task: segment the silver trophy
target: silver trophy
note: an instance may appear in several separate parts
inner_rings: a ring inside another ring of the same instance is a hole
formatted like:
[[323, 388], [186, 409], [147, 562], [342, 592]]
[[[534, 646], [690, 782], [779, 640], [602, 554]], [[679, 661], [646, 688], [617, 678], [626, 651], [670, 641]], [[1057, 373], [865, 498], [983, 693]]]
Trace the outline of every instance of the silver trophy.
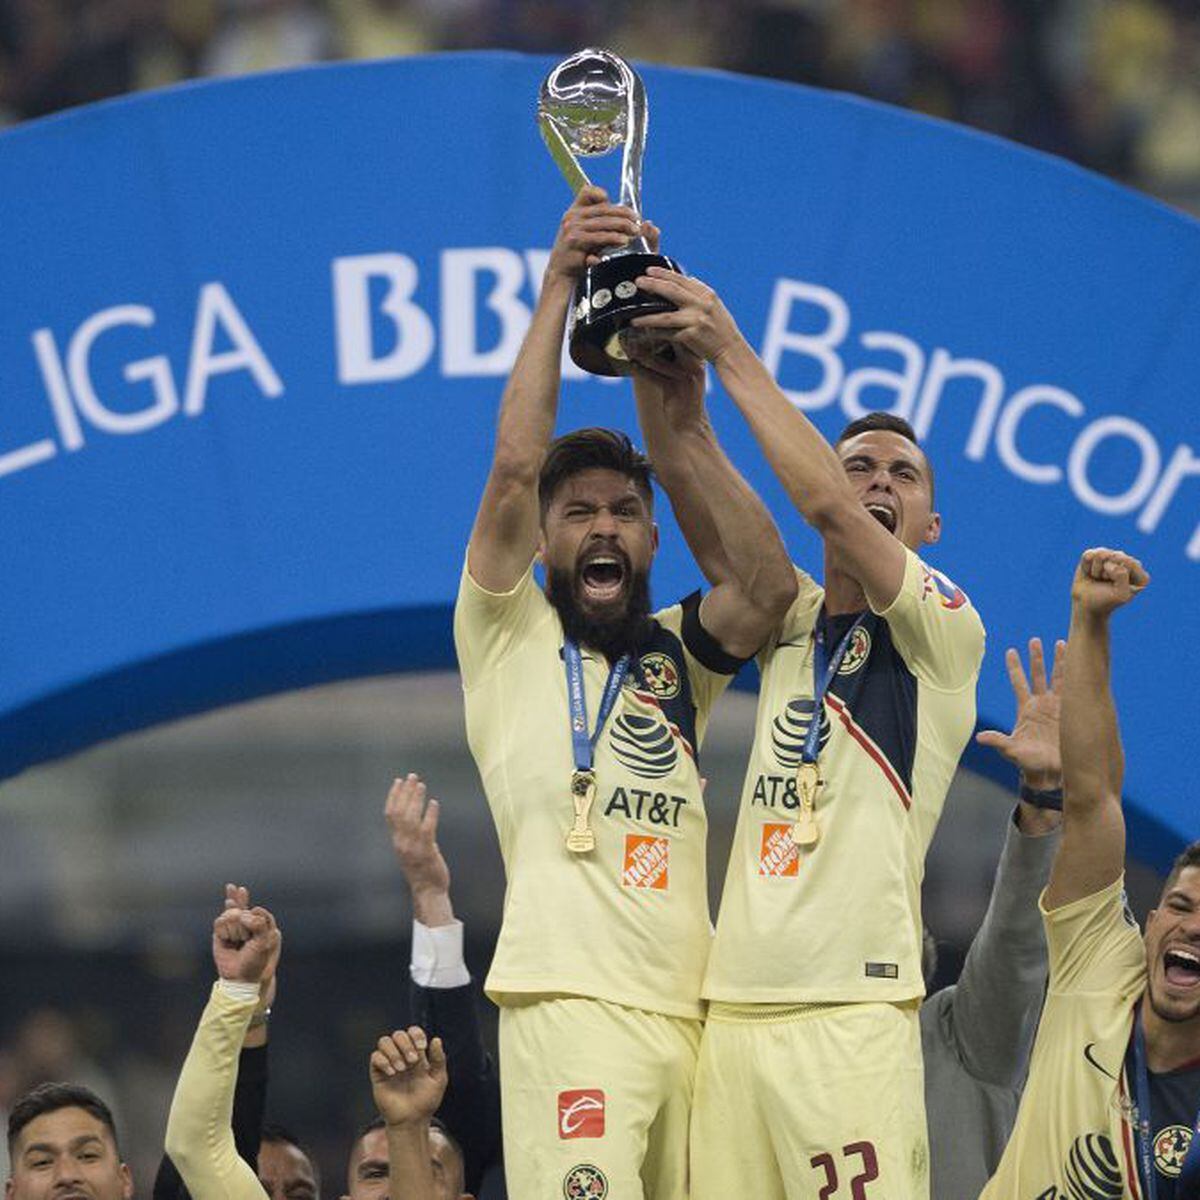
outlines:
[[[551, 155], [574, 192], [591, 183], [575, 156], [592, 157], [623, 147], [618, 203], [630, 207], [641, 219], [641, 176], [647, 125], [647, 107], [643, 82], [624, 59], [604, 49], [584, 49], [555, 66], [541, 85], [538, 104], [538, 125]], [[672, 310], [675, 305], [637, 289], [635, 281], [651, 265], [679, 271], [678, 265], [666, 256], [652, 252], [641, 235], [623, 246], [604, 250], [599, 263], [588, 268], [577, 289], [572, 313], [569, 343], [572, 360], [586, 371], [601, 375], [626, 375], [632, 370], [629, 355], [636, 339], [640, 351], [673, 356], [669, 342], [629, 327], [635, 317]]]

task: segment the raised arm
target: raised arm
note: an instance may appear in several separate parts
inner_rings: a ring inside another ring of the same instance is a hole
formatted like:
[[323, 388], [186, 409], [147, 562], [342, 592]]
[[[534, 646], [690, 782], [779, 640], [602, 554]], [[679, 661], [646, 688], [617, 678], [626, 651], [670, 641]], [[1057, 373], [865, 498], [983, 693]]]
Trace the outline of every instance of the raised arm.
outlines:
[[436, 1114], [462, 1146], [467, 1191], [475, 1193], [485, 1170], [500, 1158], [501, 1138], [499, 1079], [493, 1061], [484, 1044], [478, 1011], [479, 997], [462, 957], [463, 927], [455, 918], [451, 899], [449, 870], [437, 843], [438, 801], [426, 798], [425, 786], [415, 774], [395, 781], [385, 807], [395, 852], [412, 895], [414, 919], [410, 1009], [414, 1024], [443, 1040], [448, 1064], [447, 1089]]
[[1109, 622], [1113, 611], [1127, 603], [1149, 583], [1149, 576], [1139, 561], [1123, 552], [1101, 548], [1084, 551], [1075, 573], [1071, 596], [1072, 604], [1063, 689], [1061, 725], [1064, 803], [1063, 839], [1053, 866], [1044, 904], [1050, 910], [1101, 891], [1120, 877], [1125, 865], [1125, 829], [1121, 805], [1123, 757], [1110, 676]]
[[247, 890], [228, 884], [225, 906], [213, 926], [213, 953], [218, 979], [177, 1083], [166, 1132], [166, 1149], [194, 1200], [261, 1200], [265, 1194], [252, 1168], [238, 1154], [231, 1124], [236, 1065], [248, 1026], [263, 993], [263, 980], [273, 978], [282, 941], [272, 914], [260, 907], [251, 908]]
[[731, 656], [745, 658], [754, 654], [786, 613], [797, 592], [796, 576], [775, 524], [759, 498], [734, 467], [719, 444], [704, 405], [704, 364], [680, 346], [674, 363], [648, 358], [641, 360], [633, 378], [640, 421], [653, 467], [671, 502], [676, 518], [697, 562], [712, 587], [701, 603], [701, 623]]
[[437, 1200], [429, 1133], [431, 1117], [439, 1105], [446, 1086], [446, 1060], [440, 1039], [428, 1040], [423, 1030], [415, 1026], [381, 1037], [370, 1057], [369, 1072], [376, 1107], [384, 1121], [389, 1153], [389, 1200]]
[[[951, 991], [947, 1029], [953, 1039], [957, 1056], [976, 1080], [1008, 1088], [1016, 1087], [1024, 1077], [1047, 976], [1047, 950], [1037, 899], [1045, 886], [1058, 838], [1053, 836], [1061, 823], [1061, 813], [1021, 801], [1013, 824], [1009, 824], [987, 911], [969, 949], [959, 980]], [[1030, 673], [1027, 679], [1018, 652], [1010, 648], [1005, 658], [1018, 709], [1011, 734], [989, 731], [978, 735], [982, 744], [991, 745], [1019, 768], [1024, 785], [1039, 793], [1049, 793], [1061, 785], [1059, 718], [1065, 644], [1058, 641], [1049, 682], [1040, 639], [1029, 642]]]
[[548, 262], [539, 300], [502, 398], [493, 461], [470, 538], [468, 564], [472, 579], [488, 592], [511, 591], [530, 565], [538, 543], [539, 519], [537, 488], [538, 474], [554, 429], [560, 384], [560, 366], [564, 327], [576, 279], [606, 246], [625, 244], [641, 228], [631, 209], [609, 204], [602, 188], [588, 187], [581, 190], [563, 218]]
[[797, 509], [863, 589], [873, 608], [880, 612], [894, 602], [903, 582], [906, 558], [903, 545], [870, 514], [857, 495], [837, 454], [807, 417], [790, 402], [748, 344], [717, 294], [701, 282], [653, 266], [637, 285], [678, 305], [676, 311], [637, 319], [637, 326], [656, 329], [700, 358], [712, 363], [727, 392], [744, 416], [767, 459]]

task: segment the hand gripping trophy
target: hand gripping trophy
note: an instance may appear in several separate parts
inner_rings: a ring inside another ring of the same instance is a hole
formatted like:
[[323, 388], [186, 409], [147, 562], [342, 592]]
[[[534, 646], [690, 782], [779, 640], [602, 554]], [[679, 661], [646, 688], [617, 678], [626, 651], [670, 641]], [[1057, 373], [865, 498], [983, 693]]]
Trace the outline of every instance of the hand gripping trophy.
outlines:
[[[624, 59], [604, 49], [584, 49], [558, 64], [542, 83], [538, 105], [538, 124], [551, 155], [575, 193], [590, 182], [575, 156], [597, 156], [623, 146], [619, 201], [641, 217], [641, 174], [647, 126], [647, 107], [643, 82]], [[578, 366], [597, 375], [627, 375], [632, 369], [628, 350], [636, 337], [649, 352], [672, 357], [670, 343], [629, 327], [635, 317], [671, 310], [675, 305], [637, 290], [635, 281], [650, 265], [680, 270], [674, 260], [653, 252], [641, 235], [624, 246], [605, 251], [600, 262], [588, 268], [577, 289], [571, 317], [569, 344], [571, 357]]]

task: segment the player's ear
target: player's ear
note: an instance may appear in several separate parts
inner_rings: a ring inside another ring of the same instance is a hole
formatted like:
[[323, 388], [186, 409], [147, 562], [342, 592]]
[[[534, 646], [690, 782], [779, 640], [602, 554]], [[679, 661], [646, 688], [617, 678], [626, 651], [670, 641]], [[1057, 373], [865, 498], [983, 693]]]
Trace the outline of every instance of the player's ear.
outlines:
[[941, 523], [940, 514], [936, 513], [931, 513], [923, 535], [923, 544], [930, 545], [937, 543], [940, 539], [941, 529]]

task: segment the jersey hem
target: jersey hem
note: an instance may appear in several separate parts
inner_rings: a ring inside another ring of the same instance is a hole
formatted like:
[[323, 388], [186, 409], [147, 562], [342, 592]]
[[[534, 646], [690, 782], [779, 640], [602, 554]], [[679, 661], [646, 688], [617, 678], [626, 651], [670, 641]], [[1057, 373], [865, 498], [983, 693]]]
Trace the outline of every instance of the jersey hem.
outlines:
[[707, 1007], [700, 999], [693, 1003], [664, 1003], [660, 997], [596, 989], [582, 989], [559, 980], [526, 981], [518, 985], [494, 982], [489, 979], [484, 989], [486, 996], [499, 1007], [524, 1005], [539, 997], [571, 997], [597, 1000], [627, 1008], [687, 1019], [703, 1020]]

